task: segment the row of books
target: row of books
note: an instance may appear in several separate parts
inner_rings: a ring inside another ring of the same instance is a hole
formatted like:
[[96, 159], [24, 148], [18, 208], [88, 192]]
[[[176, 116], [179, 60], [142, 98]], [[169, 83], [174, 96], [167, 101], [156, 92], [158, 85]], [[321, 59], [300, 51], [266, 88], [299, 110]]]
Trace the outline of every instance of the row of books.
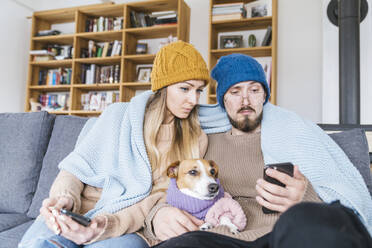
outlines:
[[73, 54], [73, 49], [72, 45], [64, 45], [52, 44], [48, 44], [40, 50], [31, 50], [29, 54], [33, 56], [33, 61], [47, 61], [57, 59], [55, 60], [71, 59]]
[[67, 85], [71, 84], [71, 80], [72, 70], [71, 68], [57, 68], [59, 69], [40, 70], [39, 72], [39, 76], [38, 85]]
[[99, 18], [91, 19], [86, 20], [86, 24], [85, 29], [86, 32], [98, 32], [114, 30], [121, 30], [123, 27], [123, 17], [106, 17], [100, 16]]
[[39, 100], [38, 100], [41, 106], [41, 110], [50, 111], [65, 111], [69, 109], [69, 93], [63, 92], [59, 93], [53, 93], [43, 94], [39, 95]]
[[101, 66], [94, 64], [82, 64], [81, 67], [81, 77], [80, 79], [82, 84], [106, 84], [119, 83], [120, 79], [120, 66], [118, 65]]
[[230, 20], [246, 18], [262, 17], [267, 16], [272, 16], [272, 0], [256, 0], [245, 4], [244, 2], [231, 3], [217, 4], [213, 5], [212, 12], [212, 21]]
[[239, 19], [244, 18], [246, 17], [246, 13], [243, 1], [239, 3], [218, 4], [213, 5], [212, 12], [212, 21], [228, 20], [233, 19]]
[[92, 92], [81, 94], [81, 110], [88, 111], [102, 111], [107, 108], [110, 104], [121, 101], [120, 100], [119, 93], [118, 91], [103, 91], [99, 92]]
[[149, 13], [151, 14], [133, 11], [130, 11], [131, 28], [132, 27], [146, 27], [160, 25], [173, 25], [177, 24], [177, 12], [172, 10], [170, 11], [160, 11]]
[[101, 57], [108, 57], [119, 56], [121, 55], [122, 45], [122, 41], [116, 40], [112, 42], [96, 42], [92, 40], [88, 40], [88, 48], [82, 48], [81, 51], [81, 56], [82, 58]]

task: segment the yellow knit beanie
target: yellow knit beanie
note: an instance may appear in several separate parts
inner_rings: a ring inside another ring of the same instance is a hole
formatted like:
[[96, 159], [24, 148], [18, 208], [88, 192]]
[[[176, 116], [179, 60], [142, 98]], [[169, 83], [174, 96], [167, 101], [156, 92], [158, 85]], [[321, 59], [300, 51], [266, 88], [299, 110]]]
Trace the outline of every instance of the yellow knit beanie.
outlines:
[[151, 76], [152, 91], [155, 91], [167, 86], [180, 82], [191, 80], [204, 80], [207, 84], [210, 79], [208, 70], [205, 62], [200, 54], [191, 44], [181, 41], [177, 41], [162, 47], [156, 55], [153, 65]]

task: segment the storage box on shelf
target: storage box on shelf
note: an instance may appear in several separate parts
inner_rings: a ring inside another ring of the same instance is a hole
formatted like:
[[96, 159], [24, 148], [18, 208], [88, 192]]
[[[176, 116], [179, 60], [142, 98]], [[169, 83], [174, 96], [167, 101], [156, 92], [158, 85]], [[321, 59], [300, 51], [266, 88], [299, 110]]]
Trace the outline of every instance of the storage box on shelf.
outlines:
[[[216, 64], [220, 57], [233, 53], [241, 53], [256, 57], [267, 71], [267, 76], [271, 89], [271, 95], [270, 102], [276, 105], [276, 96], [277, 84], [276, 80], [277, 60], [277, 0], [261, 0], [257, 1], [247, 0], [210, 0], [210, 16], [209, 47], [209, 68], [212, 69]], [[239, 45], [223, 46], [221, 36], [242, 36], [244, 42]], [[213, 81], [209, 84], [207, 97], [208, 103], [216, 103], [216, 82]], [[249, 13], [252, 9], [251, 5], [260, 7], [266, 4], [269, 11], [264, 13], [263, 16], [256, 16]], [[249, 34], [256, 34], [261, 36], [260, 39], [254, 39], [255, 46], [249, 47]], [[266, 34], [271, 34], [271, 43], [270, 39], [264, 42]], [[244, 32], [248, 35], [243, 36]]]
[[[139, 82], [137, 72], [139, 67], [152, 65], [156, 52], [160, 46], [153, 47], [146, 54], [139, 54], [136, 50], [137, 44], [147, 40], [166, 39], [171, 36], [179, 40], [189, 41], [190, 10], [183, 0], [150, 0], [146, 1], [124, 4], [117, 4], [109, 3], [46, 11], [34, 12], [32, 19], [31, 51], [47, 49], [52, 45], [64, 47], [69, 46], [73, 47], [71, 57], [59, 60], [40, 59], [48, 61], [34, 61], [34, 55], [30, 55], [25, 111], [35, 110], [35, 106], [40, 107], [37, 103], [44, 95], [60, 94], [62, 92], [69, 93], [67, 108], [53, 113], [86, 116], [99, 115], [103, 109], [95, 110], [86, 106], [86, 97], [91, 96], [102, 95], [105, 100], [108, 93], [110, 97], [115, 91], [115, 101], [128, 101], [140, 91], [151, 89], [150, 82]], [[142, 16], [155, 14], [164, 16], [155, 18], [163, 19], [152, 26], [133, 27], [130, 16], [131, 12], [139, 12]], [[36, 35], [41, 31], [58, 29], [54, 27], [61, 24], [72, 25], [73, 29], [72, 33], [41, 36]], [[49, 83], [41, 78], [59, 71], [69, 71], [69, 77], [68, 83], [53, 80]], [[172, 13], [170, 23], [164, 19], [167, 12]]]

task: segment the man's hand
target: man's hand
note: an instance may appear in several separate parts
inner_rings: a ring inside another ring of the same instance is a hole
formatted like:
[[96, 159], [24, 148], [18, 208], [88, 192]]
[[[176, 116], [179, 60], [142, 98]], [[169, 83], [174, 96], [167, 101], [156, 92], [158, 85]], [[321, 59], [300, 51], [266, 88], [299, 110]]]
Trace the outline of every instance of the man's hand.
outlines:
[[59, 212], [61, 208], [64, 208], [68, 210], [71, 210], [73, 206], [73, 201], [71, 198], [62, 196], [60, 197], [48, 198], [43, 201], [42, 206], [40, 209], [40, 213], [44, 218], [45, 222], [49, 229], [53, 231], [54, 233], [59, 234], [61, 231], [60, 227], [57, 222], [56, 219], [55, 215]]
[[73, 220], [68, 216], [61, 214], [57, 215], [57, 222], [61, 229], [60, 235], [70, 240], [79, 245], [89, 242], [97, 237], [103, 230], [106, 224], [107, 220], [104, 216], [98, 216], [92, 219], [91, 224], [87, 227], [81, 225]]
[[267, 169], [266, 171], [267, 175], [271, 177], [276, 179], [286, 185], [286, 187], [281, 187], [277, 185], [268, 182], [262, 179], [257, 179], [256, 189], [258, 193], [256, 197], [257, 202], [261, 205], [271, 210], [281, 212], [285, 211], [292, 206], [302, 201], [306, 188], [306, 179], [304, 175], [300, 172], [298, 167], [296, 164], [294, 167], [294, 173], [293, 177], [286, 174], [273, 169]]
[[198, 227], [204, 223], [202, 220], [200, 220], [186, 212], [174, 207], [163, 207], [157, 212], [153, 219], [153, 224], [154, 232], [157, 238], [163, 241], [190, 231], [194, 231], [199, 230]]

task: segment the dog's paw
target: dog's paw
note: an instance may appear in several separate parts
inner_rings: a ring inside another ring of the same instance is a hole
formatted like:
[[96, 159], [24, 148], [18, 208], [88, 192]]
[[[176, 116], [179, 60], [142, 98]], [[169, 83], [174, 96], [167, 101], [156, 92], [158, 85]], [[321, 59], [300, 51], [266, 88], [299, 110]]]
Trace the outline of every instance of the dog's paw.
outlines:
[[230, 227], [230, 232], [235, 235], [239, 233], [239, 230], [235, 227]]
[[198, 228], [201, 230], [207, 230], [212, 228], [213, 226], [209, 223], [205, 223]]

